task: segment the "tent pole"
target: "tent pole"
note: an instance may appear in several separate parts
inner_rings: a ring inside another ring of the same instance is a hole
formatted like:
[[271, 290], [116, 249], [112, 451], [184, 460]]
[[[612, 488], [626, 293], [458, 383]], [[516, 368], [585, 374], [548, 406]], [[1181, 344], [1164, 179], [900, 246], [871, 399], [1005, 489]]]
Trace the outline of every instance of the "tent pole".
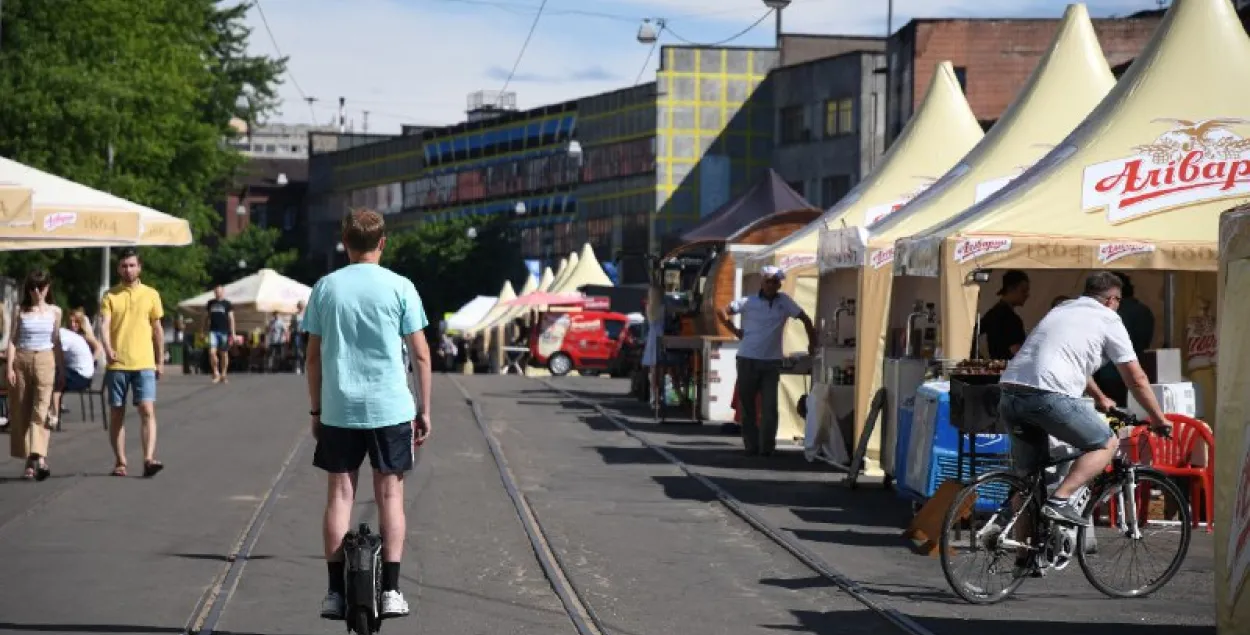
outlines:
[[1173, 333], [1175, 324], [1176, 296], [1176, 276], [1175, 272], [1166, 272], [1164, 282], [1163, 331], [1163, 348], [1172, 348], [1174, 338]]
[[101, 259], [100, 263], [101, 269], [101, 284], [98, 298], [102, 301], [110, 286], [110, 262], [111, 260], [110, 247], [104, 246], [101, 252]]

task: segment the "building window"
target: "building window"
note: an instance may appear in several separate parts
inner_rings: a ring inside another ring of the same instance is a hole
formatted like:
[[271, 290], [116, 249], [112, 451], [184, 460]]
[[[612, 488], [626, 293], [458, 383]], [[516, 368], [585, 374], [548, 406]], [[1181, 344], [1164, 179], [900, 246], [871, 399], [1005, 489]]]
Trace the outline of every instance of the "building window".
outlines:
[[849, 175], [833, 175], [822, 178], [821, 187], [821, 206], [825, 208], [831, 207], [844, 197], [849, 192], [851, 185], [851, 180]]
[[780, 135], [782, 144], [789, 144], [800, 143], [811, 139], [806, 126], [803, 105], [782, 108], [780, 112]]
[[962, 91], [966, 94], [967, 92], [967, 68], [963, 66], [954, 66], [954, 72]]
[[828, 100], [825, 105], [825, 137], [831, 137], [853, 134], [854, 130], [853, 105], [853, 98], [847, 97], [843, 98]]

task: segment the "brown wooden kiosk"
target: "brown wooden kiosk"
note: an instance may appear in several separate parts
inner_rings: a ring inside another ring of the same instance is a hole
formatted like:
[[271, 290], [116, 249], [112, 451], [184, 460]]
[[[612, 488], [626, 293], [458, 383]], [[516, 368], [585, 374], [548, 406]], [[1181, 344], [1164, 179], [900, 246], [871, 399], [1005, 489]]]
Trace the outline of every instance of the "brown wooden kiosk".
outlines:
[[[762, 179], [740, 195], [705, 217], [670, 246], [653, 281], [649, 318], [665, 322], [665, 333], [658, 343], [656, 370], [661, 376], [670, 369], [693, 382], [696, 393], [690, 412], [692, 420], [734, 421], [732, 400], [736, 374], [737, 339], [716, 319], [716, 309], [725, 306], [742, 293], [742, 265], [746, 254], [767, 247], [814, 221], [822, 213], [786, 184], [771, 168]], [[663, 423], [667, 415], [663, 399], [656, 399], [657, 418]], [[657, 312], [655, 305], [662, 298], [663, 312]]]

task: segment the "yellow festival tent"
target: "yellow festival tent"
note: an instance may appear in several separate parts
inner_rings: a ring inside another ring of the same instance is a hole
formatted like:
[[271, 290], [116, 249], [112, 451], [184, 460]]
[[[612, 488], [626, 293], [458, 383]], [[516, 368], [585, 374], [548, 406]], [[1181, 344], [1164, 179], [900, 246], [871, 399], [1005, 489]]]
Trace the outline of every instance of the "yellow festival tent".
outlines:
[[[1219, 214], [1250, 197], [1250, 140], [1243, 135], [1250, 134], [1250, 42], [1229, 0], [1175, 0], [1150, 43], [1100, 105], [1068, 137], [1010, 185], [952, 219], [911, 238], [897, 241], [895, 267], [898, 274], [937, 277], [940, 285], [941, 345], [956, 360], [971, 350], [980, 292], [972, 274], [979, 269], [1044, 269], [1084, 271], [1104, 268], [1189, 273], [1177, 276], [1176, 312], [1186, 314], [1197, 304], [1214, 300]], [[1176, 319], [1171, 339], [1178, 340], [1187, 322]]]
[[555, 278], [550, 267], [549, 266], [544, 268], [541, 278], [538, 285], [538, 291], [548, 291], [553, 283]]
[[[822, 275], [834, 269], [845, 273], [848, 279], [839, 281], [846, 294], [856, 297], [856, 367], [854, 445], [858, 443], [874, 394], [882, 387], [885, 340], [891, 313], [908, 312], [908, 306], [891, 307], [894, 240], [911, 235], [953, 217], [1013, 179], [1070, 133], [1098, 104], [1116, 84], [1084, 4], [1069, 5], [1050, 46], [1021, 91], [986, 136], [932, 187], [890, 216], [873, 225], [822, 230], [820, 249]], [[868, 457], [873, 460], [882, 427], [875, 427]]]
[[580, 256], [576, 253], [571, 253], [569, 257], [569, 270], [563, 278], [556, 281], [549, 291], [553, 293], [566, 293], [577, 292], [583, 285], [614, 286], [597, 259], [591, 244], [587, 243], [583, 246]]
[[1215, 460], [1215, 540], [1217, 629], [1221, 635], [1233, 635], [1250, 631], [1250, 328], [1246, 327], [1250, 318], [1250, 266], [1250, 206], [1223, 214], [1220, 238], [1220, 285], [1218, 325], [1218, 365], [1221, 370], [1217, 392], [1220, 427]]
[[127, 245], [184, 246], [191, 243], [190, 227], [186, 220], [169, 215], [0, 156], [0, 249], [62, 248]]
[[465, 329], [464, 332], [466, 337], [471, 338], [482, 332], [483, 330], [482, 326], [490, 324], [498, 320], [500, 316], [505, 314], [514, 308], [503, 304], [518, 297], [510, 281], [505, 280], [501, 290], [497, 297], [496, 302], [479, 323]]
[[578, 254], [572, 251], [567, 258], [562, 259], [560, 269], [556, 271], [555, 278], [551, 286], [550, 291], [554, 291], [562, 287], [565, 281], [575, 268], [578, 262]]
[[[824, 332], [823, 318], [833, 315], [835, 307], [825, 302], [836, 294], [832, 281], [817, 277], [816, 254], [821, 227], [844, 223], [859, 225], [887, 216], [925, 190], [981, 140], [984, 133], [967, 103], [950, 62], [939, 62], [921, 105], [881, 161], [878, 168], [813, 223], [751, 258], [745, 264], [744, 291], [750, 293], [759, 287], [759, 270], [763, 265], [776, 264], [787, 269], [787, 279], [783, 288], [817, 323], [818, 332]], [[803, 436], [809, 449], [817, 440], [804, 433], [804, 423], [797, 415], [795, 405], [800, 397], [807, 392], [807, 381], [799, 375], [784, 374], [780, 381], [778, 439]], [[793, 321], [787, 324], [783, 338], [786, 354], [807, 350], [807, 336], [801, 324]], [[844, 351], [836, 350], [835, 342], [824, 342], [821, 354], [827, 364]], [[816, 413], [823, 423], [832, 417], [822, 409], [830, 408], [831, 400], [822, 396], [814, 400], [821, 410]], [[812, 385], [813, 394], [823, 389], [819, 385]], [[817, 372], [815, 381], [820, 381], [822, 372]]]
[[[480, 332], [490, 331], [497, 327], [506, 327], [513, 320], [525, 313], [525, 306], [499, 306], [499, 303], [508, 301], [500, 298], [483, 319], [476, 324], [464, 330], [465, 335], [471, 337]], [[520, 292], [514, 297], [522, 297], [530, 294], [539, 289], [539, 283], [531, 273], [527, 278]]]

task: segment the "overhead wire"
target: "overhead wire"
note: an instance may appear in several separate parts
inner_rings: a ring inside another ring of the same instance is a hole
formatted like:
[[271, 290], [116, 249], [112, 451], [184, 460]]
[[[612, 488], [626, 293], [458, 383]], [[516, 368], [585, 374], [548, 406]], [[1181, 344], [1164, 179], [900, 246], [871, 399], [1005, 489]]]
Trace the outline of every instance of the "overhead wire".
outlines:
[[676, 39], [683, 43], [694, 46], [712, 47], [726, 44], [735, 40], [747, 34], [775, 12], [776, 10], [770, 9], [754, 22], [745, 28], [731, 36], [720, 41], [709, 43], [705, 43], [695, 42], [681, 36], [670, 28], [666, 27], [666, 30]]
[[511, 70], [508, 75], [504, 83], [500, 93], [504, 93], [515, 75], [523, 58], [525, 52], [535, 32], [540, 19], [547, 4], [548, 0], [542, 0], [535, 15], [532, 23]]
[[[268, 22], [262, 6], [260, 0], [253, 0], [253, 5], [255, 6], [264, 28], [279, 57], [285, 57]], [[316, 115], [312, 106], [312, 102], [299, 84], [294, 74], [289, 67], [286, 70], [286, 74], [301, 97], [309, 105], [309, 112], [313, 123], [316, 124]]]

